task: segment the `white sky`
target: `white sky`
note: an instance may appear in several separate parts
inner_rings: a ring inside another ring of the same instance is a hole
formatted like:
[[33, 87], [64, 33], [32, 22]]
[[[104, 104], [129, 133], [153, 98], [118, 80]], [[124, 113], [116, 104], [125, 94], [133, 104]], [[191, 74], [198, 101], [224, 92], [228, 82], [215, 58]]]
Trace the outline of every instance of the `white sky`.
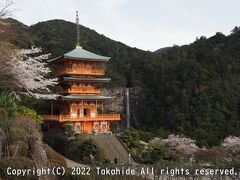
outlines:
[[38, 22], [53, 19], [60, 19], [75, 22], [75, 11], [79, 10], [80, 24], [90, 28], [110, 38], [124, 43], [130, 46], [152, 51], [167, 46], [188, 44], [194, 41], [198, 37], [203, 35], [209, 37], [213, 35], [217, 32], [222, 32], [227, 35], [236, 26], [240, 26], [240, 0], [13, 0], [15, 4], [12, 8], [14, 8], [13, 17], [29, 26]]

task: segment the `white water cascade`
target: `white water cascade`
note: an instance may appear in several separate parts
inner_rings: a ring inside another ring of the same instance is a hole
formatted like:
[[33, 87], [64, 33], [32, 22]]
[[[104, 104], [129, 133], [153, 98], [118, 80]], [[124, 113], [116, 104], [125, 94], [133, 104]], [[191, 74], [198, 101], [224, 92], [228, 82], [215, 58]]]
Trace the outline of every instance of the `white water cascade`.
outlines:
[[126, 116], [127, 124], [127, 128], [130, 128], [130, 112], [129, 97], [129, 88], [126, 88]]

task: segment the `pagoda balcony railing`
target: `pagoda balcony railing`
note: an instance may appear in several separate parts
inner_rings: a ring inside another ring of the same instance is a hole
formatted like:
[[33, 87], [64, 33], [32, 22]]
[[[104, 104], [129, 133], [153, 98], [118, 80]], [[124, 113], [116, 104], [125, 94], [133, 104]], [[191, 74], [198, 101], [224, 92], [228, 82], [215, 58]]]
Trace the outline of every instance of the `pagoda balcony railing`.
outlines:
[[100, 89], [86, 88], [69, 88], [64, 90], [63, 89], [62, 93], [71, 93], [75, 94], [73, 93], [80, 94], [98, 94], [100, 93]]
[[105, 70], [101, 69], [84, 68], [83, 68], [64, 68], [60, 70], [58, 70], [55, 72], [56, 76], [67, 75], [65, 74], [72, 75], [103, 75], [105, 74]]
[[93, 117], [87, 116], [79, 117], [81, 116], [74, 116], [74, 117], [70, 115], [42, 115], [43, 119], [46, 121], [57, 121], [61, 122], [70, 121], [119, 121], [120, 119], [120, 114], [99, 114]]

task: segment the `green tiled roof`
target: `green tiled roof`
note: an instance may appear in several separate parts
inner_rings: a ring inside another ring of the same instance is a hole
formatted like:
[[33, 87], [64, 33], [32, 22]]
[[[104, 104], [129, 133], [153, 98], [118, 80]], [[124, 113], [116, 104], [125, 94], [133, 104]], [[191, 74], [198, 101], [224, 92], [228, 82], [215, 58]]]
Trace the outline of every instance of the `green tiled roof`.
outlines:
[[75, 101], [86, 100], [108, 100], [115, 99], [115, 97], [103, 96], [83, 96], [85, 95], [79, 96], [72, 95], [69, 95], [65, 96], [61, 96], [60, 99], [63, 100]]
[[84, 48], [78, 47], [73, 50], [64, 54], [63, 55], [53, 59], [49, 60], [49, 62], [51, 62], [64, 58], [77, 60], [81, 60], [98, 61], [109, 61], [110, 57], [107, 57], [99, 55], [93, 53], [83, 49]]
[[85, 77], [87, 78], [81, 77], [64, 77], [61, 79], [59, 80], [68, 81], [74, 81], [89, 82], [108, 82], [112, 79], [108, 78], [89, 78]]

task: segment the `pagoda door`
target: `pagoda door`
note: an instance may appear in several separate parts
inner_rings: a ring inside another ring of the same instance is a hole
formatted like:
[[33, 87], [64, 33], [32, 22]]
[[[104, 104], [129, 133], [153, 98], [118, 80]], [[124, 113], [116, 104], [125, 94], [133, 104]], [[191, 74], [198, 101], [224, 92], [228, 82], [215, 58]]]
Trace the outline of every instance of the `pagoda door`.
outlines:
[[85, 108], [83, 112], [84, 112], [84, 117], [89, 117], [90, 115], [90, 109], [89, 108]]

